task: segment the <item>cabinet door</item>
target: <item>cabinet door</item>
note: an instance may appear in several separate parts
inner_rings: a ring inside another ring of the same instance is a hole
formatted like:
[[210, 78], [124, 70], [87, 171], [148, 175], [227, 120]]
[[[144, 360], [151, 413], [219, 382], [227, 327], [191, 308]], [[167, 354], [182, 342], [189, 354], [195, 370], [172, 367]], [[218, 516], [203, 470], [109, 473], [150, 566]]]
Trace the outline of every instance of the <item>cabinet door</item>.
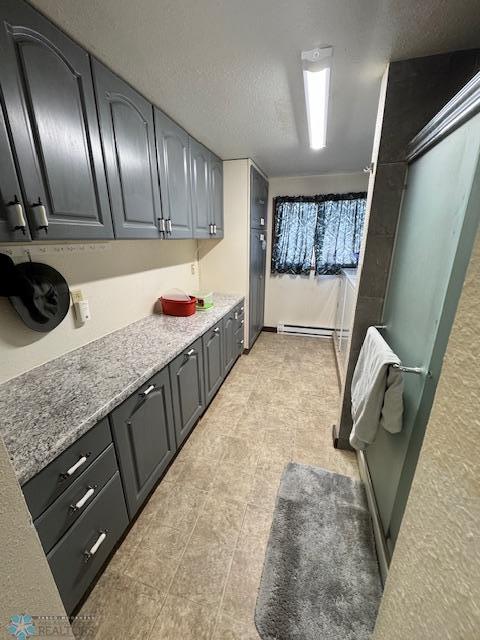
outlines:
[[[26, 217], [22, 194], [16, 170], [13, 152], [8, 135], [3, 110], [0, 103], [0, 242], [13, 241], [25, 241], [31, 239]], [[9, 209], [14, 206], [17, 208], [17, 216], [9, 218]], [[25, 222], [25, 227], [20, 223]]]
[[253, 166], [251, 167], [250, 182], [250, 227], [258, 229], [265, 230], [267, 225], [268, 190], [268, 183], [262, 175]]
[[155, 108], [155, 120], [156, 142], [162, 202], [166, 238], [193, 238], [192, 200], [191, 196], [190, 173], [189, 138], [185, 131], [159, 110]]
[[210, 185], [211, 197], [212, 219], [214, 225], [213, 236], [219, 238], [223, 238], [224, 234], [224, 222], [223, 199], [223, 162], [216, 156], [211, 153], [210, 166]]
[[223, 339], [222, 320], [211, 329], [204, 334], [202, 338], [203, 342], [203, 349], [205, 378], [206, 406], [209, 403], [223, 382], [224, 374]]
[[205, 398], [202, 341], [201, 337], [169, 364], [173, 400], [177, 448], [182, 443], [190, 432], [205, 408]]
[[249, 341], [248, 345], [251, 349], [263, 326], [264, 316], [264, 302], [265, 290], [266, 242], [264, 232], [253, 228], [250, 233], [250, 268], [249, 317]]
[[125, 82], [97, 61], [93, 59], [92, 63], [100, 123], [100, 129], [104, 152], [115, 234], [116, 238], [160, 238], [160, 233], [158, 220], [161, 216], [160, 194], [159, 190], [152, 105]]
[[209, 169], [210, 157], [210, 152], [202, 145], [190, 137], [190, 156], [191, 178], [191, 187], [193, 218], [194, 234], [196, 238], [208, 238], [212, 237], [212, 220], [210, 208], [210, 173]]
[[3, 0], [2, 5], [2, 23], [0, 29], [0, 78], [6, 110], [23, 185], [31, 232], [34, 239], [74, 239], [113, 238], [113, 232], [99, 132], [89, 55], [28, 5], [17, 0]]
[[167, 367], [153, 377], [134, 394], [111, 413], [112, 430], [117, 452], [130, 518], [132, 518], [144, 501], [172, 458], [176, 450], [172, 401], [168, 369]]
[[223, 318], [224, 350], [224, 365], [225, 375], [230, 371], [235, 361], [237, 353], [236, 343], [235, 345], [237, 326], [237, 322], [233, 311]]

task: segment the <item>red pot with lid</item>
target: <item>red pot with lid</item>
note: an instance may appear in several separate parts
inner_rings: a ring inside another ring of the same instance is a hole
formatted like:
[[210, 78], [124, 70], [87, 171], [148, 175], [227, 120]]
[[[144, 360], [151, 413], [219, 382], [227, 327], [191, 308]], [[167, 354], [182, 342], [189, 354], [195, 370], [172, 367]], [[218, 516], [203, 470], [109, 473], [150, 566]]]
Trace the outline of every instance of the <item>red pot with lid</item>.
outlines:
[[158, 302], [160, 302], [163, 314], [180, 317], [185, 317], [193, 315], [196, 311], [196, 304], [197, 300], [196, 297], [188, 295], [183, 292], [178, 290], [175, 290], [162, 296], [157, 302], [154, 309], [157, 313], [159, 311], [158, 306]]

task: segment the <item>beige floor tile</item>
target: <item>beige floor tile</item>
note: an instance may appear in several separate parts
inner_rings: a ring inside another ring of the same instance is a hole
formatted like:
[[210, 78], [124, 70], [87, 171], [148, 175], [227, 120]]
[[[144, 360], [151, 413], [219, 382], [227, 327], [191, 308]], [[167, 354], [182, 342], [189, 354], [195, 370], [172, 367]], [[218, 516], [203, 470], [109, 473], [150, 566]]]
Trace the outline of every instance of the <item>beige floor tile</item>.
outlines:
[[218, 619], [212, 640], [258, 640], [260, 639], [253, 620], [239, 622], [223, 614]]
[[207, 500], [204, 508], [198, 519], [192, 534], [191, 544], [201, 544], [205, 542], [209, 544], [216, 544], [233, 548], [238, 537], [239, 532], [241, 528], [246, 507], [245, 503], [232, 500], [225, 501], [214, 493], [212, 493]]
[[259, 507], [270, 510], [273, 510], [275, 504], [281, 477], [281, 472], [266, 471], [263, 469], [257, 469], [254, 479], [252, 490], [250, 495], [249, 502]]
[[145, 637], [151, 640], [210, 640], [215, 618], [215, 611], [208, 607], [202, 606], [182, 598], [177, 597], [173, 595], [169, 595], [150, 635]]
[[174, 559], [180, 559], [191, 535], [193, 530], [193, 525], [189, 528], [179, 529], [175, 529], [164, 525], [161, 518], [154, 517], [150, 521], [150, 523], [145, 533], [142, 544], [149, 546], [157, 552], [158, 556], [163, 556]]
[[145, 513], [145, 511], [140, 514], [140, 515], [130, 530], [119, 548], [110, 560], [109, 569], [118, 573], [122, 573], [139, 544], [141, 543], [147, 531], [151, 521], [151, 514]]
[[337, 473], [355, 478], [356, 479], [360, 479], [360, 475], [355, 452], [350, 451], [335, 449], [332, 448], [331, 452], [329, 453], [331, 470]]
[[264, 553], [259, 553], [254, 555], [236, 549], [226, 586], [221, 608], [221, 612], [231, 617], [236, 620], [243, 621], [253, 619], [260, 580], [263, 567], [264, 557]]
[[259, 452], [257, 444], [254, 442], [248, 442], [241, 438], [226, 436], [225, 439], [225, 446], [222, 461], [227, 464], [229, 463], [238, 465], [247, 470], [254, 470], [256, 467]]
[[329, 452], [327, 449], [321, 447], [314, 449], [311, 447], [304, 448], [300, 447], [295, 447], [293, 455], [293, 461], [299, 463], [307, 465], [317, 466], [329, 470], [331, 467]]
[[201, 605], [216, 606], [220, 603], [223, 590], [229, 569], [233, 552], [233, 546], [227, 546], [221, 545], [197, 538], [188, 544], [170, 588], [170, 594], [182, 597]]
[[218, 466], [216, 475], [210, 491], [211, 495], [217, 495], [219, 499], [229, 500], [233, 500], [241, 502], [247, 502], [252, 489], [254, 478], [254, 470], [233, 464], [228, 461], [223, 460]]
[[[125, 576], [109, 573], [108, 568], [97, 584], [79, 613], [77, 622], [73, 626], [74, 633], [76, 640], [117, 640], [121, 638], [128, 638], [134, 640], [142, 640], [148, 636], [161, 609], [164, 599], [158, 592]], [[87, 616], [90, 620], [81, 620]]]
[[141, 543], [137, 548], [126, 566], [124, 572], [125, 576], [151, 587], [155, 589], [162, 595], [166, 595], [179, 563], [178, 558], [170, 558], [165, 555], [159, 553], [155, 544]]
[[223, 428], [221, 432], [206, 428], [194, 438], [190, 438], [186, 443], [182, 451], [187, 459], [200, 460], [211, 460], [216, 462], [220, 460], [223, 454], [225, 442], [223, 438], [224, 433]]
[[199, 513], [205, 502], [207, 495], [205, 491], [180, 483], [172, 483], [161, 483], [150, 499], [144, 510], [152, 516], [161, 520], [164, 525], [176, 529], [186, 529], [193, 526]]
[[[212, 484], [216, 471], [217, 461], [206, 458], [202, 458], [191, 455], [186, 455], [183, 461], [178, 462], [180, 469], [175, 473], [174, 482], [205, 491], [209, 490]], [[176, 460], [172, 466], [171, 470], [175, 471]]]

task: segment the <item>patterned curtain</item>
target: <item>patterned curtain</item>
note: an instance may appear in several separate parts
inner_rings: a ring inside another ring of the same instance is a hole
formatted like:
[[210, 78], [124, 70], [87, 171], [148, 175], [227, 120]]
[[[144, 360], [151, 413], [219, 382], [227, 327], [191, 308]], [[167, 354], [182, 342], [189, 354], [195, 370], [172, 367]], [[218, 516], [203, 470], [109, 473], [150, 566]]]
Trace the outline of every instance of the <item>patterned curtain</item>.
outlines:
[[366, 193], [331, 194], [312, 196], [277, 197], [274, 201], [274, 220], [271, 269], [272, 273], [287, 273], [297, 275], [309, 275], [314, 261], [315, 275], [331, 275], [338, 274], [342, 268], [357, 267], [363, 228], [366, 199]]
[[286, 273], [298, 275], [309, 275], [311, 269], [317, 218], [317, 206], [316, 202], [286, 201], [277, 197], [275, 204], [275, 214], [273, 234], [271, 272], [276, 273]]
[[315, 240], [315, 275], [331, 275], [338, 274], [342, 268], [356, 268], [358, 263], [365, 213], [366, 201], [365, 197], [344, 199], [339, 195], [337, 200], [329, 200], [319, 203]]

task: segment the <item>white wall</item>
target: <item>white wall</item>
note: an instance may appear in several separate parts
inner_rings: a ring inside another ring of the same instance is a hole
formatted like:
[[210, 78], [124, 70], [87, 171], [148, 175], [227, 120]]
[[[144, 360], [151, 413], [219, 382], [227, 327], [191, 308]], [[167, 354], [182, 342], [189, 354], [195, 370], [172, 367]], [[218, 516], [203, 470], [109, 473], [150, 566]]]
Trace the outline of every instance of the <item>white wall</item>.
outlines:
[[338, 276], [294, 276], [286, 274], [278, 275], [270, 275], [272, 228], [272, 202], [274, 197], [284, 195], [312, 195], [326, 193], [337, 193], [367, 190], [368, 176], [363, 173], [354, 174], [339, 174], [298, 177], [281, 177], [269, 179], [269, 204], [268, 213], [266, 295], [265, 306], [265, 326], [275, 326], [280, 322], [292, 324], [330, 328], [334, 328], [339, 282]]
[[[40, 259], [34, 255], [34, 259], [52, 265], [64, 275], [71, 289], [81, 288], [90, 305], [92, 319], [83, 326], [77, 326], [72, 307], [60, 326], [46, 334], [32, 331], [24, 325], [6, 298], [0, 298], [0, 383], [71, 350], [83, 345], [150, 314], [155, 300], [172, 287], [179, 287], [188, 292], [198, 289], [199, 282], [196, 240], [167, 241], [153, 240], [136, 240], [131, 241], [112, 241], [107, 244], [109, 250], [85, 254], [55, 255], [49, 253]], [[195, 271], [192, 275], [192, 263]]]

